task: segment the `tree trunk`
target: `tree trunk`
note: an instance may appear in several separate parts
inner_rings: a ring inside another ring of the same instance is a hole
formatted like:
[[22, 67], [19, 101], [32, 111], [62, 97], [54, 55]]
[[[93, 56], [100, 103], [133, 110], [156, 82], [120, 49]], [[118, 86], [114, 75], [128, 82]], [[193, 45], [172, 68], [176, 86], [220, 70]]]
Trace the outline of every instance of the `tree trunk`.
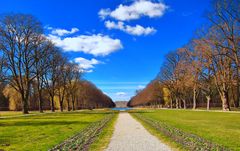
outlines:
[[60, 101], [60, 111], [63, 112], [63, 103], [64, 102]]
[[210, 96], [206, 96], [207, 102], [207, 110], [211, 109], [210, 108], [210, 103], [211, 97]]
[[187, 109], [186, 102], [186, 100], [185, 99], [181, 100], [183, 101], [184, 109]]
[[74, 112], [75, 108], [75, 99], [73, 95], [72, 97], [72, 109]]
[[240, 88], [239, 83], [240, 85], [239, 79], [240, 79], [238, 76], [237, 78], [237, 91], [236, 96], [237, 94], [236, 99], [236, 106], [238, 109], [240, 102]]
[[28, 98], [23, 94], [25, 93], [21, 94], [22, 96], [22, 110], [23, 114], [29, 114], [28, 107]]
[[72, 110], [70, 108], [70, 102], [68, 98], [67, 101], [67, 107], [68, 111]]
[[38, 91], [39, 99], [38, 97], [39, 101], [39, 112], [42, 113], [43, 113], [43, 107], [42, 94], [41, 90]]
[[54, 97], [53, 95], [51, 98], [51, 111], [54, 112], [55, 112]]
[[228, 96], [228, 92], [224, 91], [223, 91], [220, 96], [222, 101], [222, 107], [224, 111], [230, 111], [229, 100]]
[[172, 110], [173, 106], [173, 102], [171, 97], [170, 99], [170, 107]]
[[237, 67], [237, 91], [236, 96], [237, 94], [236, 99], [236, 107], [238, 108], [240, 104], [240, 76], [239, 78], [240, 74], [240, 70], [238, 66]]
[[179, 101], [178, 99], [179, 109], [183, 108], [182, 107], [182, 103], [181, 98]]
[[176, 99], [176, 109], [180, 108], [179, 107], [179, 102], [177, 97]]
[[193, 109], [196, 109], [196, 87], [194, 85], [193, 92]]

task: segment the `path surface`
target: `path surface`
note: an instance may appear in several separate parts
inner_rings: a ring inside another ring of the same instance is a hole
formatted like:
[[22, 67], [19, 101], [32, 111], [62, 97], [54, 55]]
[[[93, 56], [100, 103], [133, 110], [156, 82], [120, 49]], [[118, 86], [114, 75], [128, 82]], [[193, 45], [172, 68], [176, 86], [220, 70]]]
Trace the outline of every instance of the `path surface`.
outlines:
[[154, 136], [149, 133], [145, 128], [128, 113], [120, 113], [119, 117], [118, 117], [114, 132], [109, 145], [107, 149], [104, 151], [168, 151], [172, 150], [168, 146], [164, 144]]

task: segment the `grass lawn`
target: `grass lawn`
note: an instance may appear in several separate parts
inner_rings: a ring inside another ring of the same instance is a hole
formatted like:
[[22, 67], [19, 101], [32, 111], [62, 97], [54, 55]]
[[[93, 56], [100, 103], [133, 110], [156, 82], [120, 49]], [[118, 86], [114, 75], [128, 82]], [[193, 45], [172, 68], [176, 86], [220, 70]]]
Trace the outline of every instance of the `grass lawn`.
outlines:
[[[23, 116], [29, 116], [37, 114], [43, 114], [38, 111], [29, 111], [29, 114], [24, 115], [22, 112], [23, 111], [0, 111], [0, 118], [3, 117], [8, 117]], [[45, 113], [53, 113], [49, 110], [45, 111], [43, 112]], [[61, 112], [58, 110], [54, 111], [57, 112]]]
[[91, 146], [89, 150], [92, 151], [102, 151], [107, 148], [107, 147], [110, 142], [110, 140], [112, 136], [114, 130], [114, 126], [117, 120], [118, 114], [115, 114], [115, 116], [113, 118], [102, 131], [95, 141]]
[[[1, 117], [11, 116], [22, 115], [22, 112], [20, 111], [0, 111], [0, 117]], [[32, 113], [33, 112], [29, 113], [32, 114]]]
[[7, 118], [0, 118], [0, 149], [7, 150], [47, 150], [51, 148], [77, 133], [95, 122], [102, 120], [107, 114], [107, 110], [100, 110], [96, 111], [86, 111], [57, 113], [32, 115], [31, 116]]
[[197, 135], [205, 139], [220, 145], [222, 145], [233, 150], [240, 150], [240, 113], [213, 112], [200, 111], [178, 110], [138, 110], [140, 111], [133, 114], [141, 114], [141, 116], [149, 118], [155, 121], [159, 121], [171, 126], [179, 129], [185, 132]]

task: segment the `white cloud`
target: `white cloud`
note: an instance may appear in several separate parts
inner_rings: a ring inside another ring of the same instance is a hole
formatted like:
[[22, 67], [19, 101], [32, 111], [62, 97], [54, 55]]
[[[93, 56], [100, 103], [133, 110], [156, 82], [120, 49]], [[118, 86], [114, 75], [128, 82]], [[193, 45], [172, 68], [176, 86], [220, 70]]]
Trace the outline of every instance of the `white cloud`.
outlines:
[[118, 92], [114, 94], [117, 96], [118, 96], [122, 97], [127, 95], [127, 93], [123, 92]]
[[104, 19], [109, 16], [118, 20], [125, 21], [130, 20], [134, 20], [138, 19], [143, 16], [147, 16], [151, 18], [163, 16], [168, 7], [168, 6], [161, 2], [159, 2], [155, 3], [148, 0], [138, 0], [129, 5], [129, 6], [121, 4], [114, 10], [112, 12], [109, 8], [107, 9], [101, 9], [98, 14], [100, 18]]
[[101, 19], [105, 19], [106, 17], [107, 16], [111, 14], [111, 10], [109, 9], [101, 9], [98, 13], [98, 14]]
[[63, 29], [57, 28], [55, 29], [51, 27], [46, 28], [50, 30], [51, 30], [51, 34], [55, 35], [62, 36], [69, 34], [72, 34], [77, 32], [80, 30], [77, 28], [73, 28], [70, 30]]
[[74, 62], [79, 64], [79, 66], [83, 71], [84, 72], [89, 72], [87, 73], [93, 72], [94, 65], [101, 64], [102, 62], [95, 59], [94, 58], [90, 60], [80, 57], [77, 58], [76, 59], [75, 57]]
[[132, 26], [126, 25], [122, 22], [120, 21], [116, 23], [112, 21], [105, 21], [105, 26], [109, 29], [118, 29], [125, 32], [129, 34], [138, 36], [145, 35], [154, 34], [156, 31], [156, 29], [152, 27], [143, 27], [140, 25]]
[[144, 89], [146, 87], [143, 85], [138, 85], [138, 89]]
[[58, 36], [51, 34], [50, 33], [47, 37], [55, 43], [56, 45], [57, 46], [61, 48], [65, 51], [82, 52], [86, 53], [87, 54], [91, 54], [95, 56], [105, 56], [110, 54], [111, 53], [123, 48], [123, 47], [120, 40], [118, 39], [113, 39], [106, 35], [96, 34], [98, 35], [82, 35], [71, 37], [66, 37], [62, 38]]

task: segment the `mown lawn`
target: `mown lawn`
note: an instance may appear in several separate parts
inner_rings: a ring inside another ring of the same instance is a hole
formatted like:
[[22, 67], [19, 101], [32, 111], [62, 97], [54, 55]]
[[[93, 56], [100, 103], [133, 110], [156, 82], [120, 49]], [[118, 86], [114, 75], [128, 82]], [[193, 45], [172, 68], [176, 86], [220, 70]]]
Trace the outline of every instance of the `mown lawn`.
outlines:
[[133, 113], [136, 114], [140, 114], [144, 117], [150, 118], [155, 121], [159, 121], [171, 126], [179, 129], [185, 132], [197, 135], [205, 139], [220, 145], [222, 145], [233, 150], [240, 150], [240, 113], [213, 112], [200, 111], [178, 110], [143, 110], [138, 112]]
[[95, 122], [102, 120], [106, 116], [108, 112], [104, 110], [100, 111], [88, 111], [57, 113], [52, 113], [33, 115], [28, 116], [24, 117], [0, 118], [0, 149], [7, 150], [47, 150], [51, 148], [77, 133]]
[[[22, 115], [22, 112], [20, 111], [0, 111], [0, 117], [1, 117], [11, 116]], [[32, 114], [32, 113], [33, 112], [29, 113]]]

